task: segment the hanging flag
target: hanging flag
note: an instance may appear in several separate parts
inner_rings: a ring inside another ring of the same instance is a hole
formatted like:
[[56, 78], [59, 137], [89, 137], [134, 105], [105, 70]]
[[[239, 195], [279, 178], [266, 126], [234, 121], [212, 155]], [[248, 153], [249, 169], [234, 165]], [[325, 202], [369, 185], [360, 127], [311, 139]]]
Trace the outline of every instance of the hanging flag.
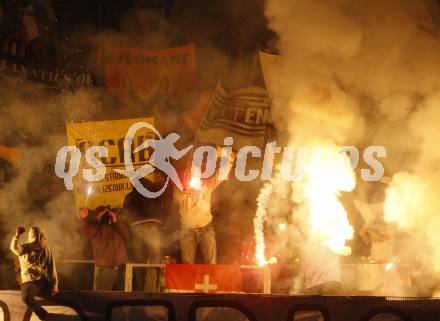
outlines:
[[278, 62], [278, 55], [269, 54], [261, 51], [259, 53], [260, 62], [262, 70], [264, 80], [266, 87], [269, 91], [270, 93], [271, 89], [270, 79], [275, 77], [278, 72], [277, 68], [281, 68], [280, 64]]
[[167, 98], [176, 102], [180, 99], [189, 94], [194, 94], [196, 87], [196, 67], [195, 48], [193, 44], [185, 46], [165, 49], [150, 49], [119, 47], [110, 47], [108, 50], [108, 58], [106, 64], [106, 86], [109, 92], [126, 102], [141, 103], [146, 106], [158, 104], [162, 99]]
[[272, 122], [271, 119], [270, 100], [265, 89], [260, 87], [248, 87], [228, 93], [219, 83], [210, 100], [204, 116], [196, 133], [196, 140], [201, 143], [210, 144], [223, 145], [224, 138], [230, 136], [234, 137], [234, 147], [238, 149], [244, 146], [254, 145], [262, 148], [265, 142], [266, 137], [266, 133]]
[[191, 293], [221, 293], [242, 292], [242, 283], [240, 266], [236, 265], [232, 266], [226, 265], [207, 265], [185, 264], [167, 264], [165, 268], [165, 277], [166, 289], [168, 292]]
[[192, 44], [179, 47], [163, 49], [151, 49], [120, 47], [111, 47], [107, 50], [106, 69], [106, 88], [109, 93], [119, 98], [123, 103], [141, 106], [146, 114], [156, 118], [156, 127], [162, 133], [174, 132], [181, 133], [178, 129], [182, 127], [182, 118], [184, 113], [194, 106], [196, 90], [196, 65], [195, 46]]
[[[125, 197], [132, 189], [132, 185], [129, 178], [115, 171], [115, 169], [125, 169], [125, 163], [124, 142], [127, 131], [134, 124], [138, 122], [143, 122], [154, 125], [154, 118], [139, 118], [135, 119], [129, 119], [74, 123], [70, 123], [66, 126], [68, 145], [78, 147], [82, 153], [79, 175], [76, 175], [73, 180], [73, 185], [77, 209], [86, 206], [93, 209], [100, 205], [110, 205], [114, 208], [121, 208]], [[81, 171], [92, 166], [85, 161], [85, 151], [92, 146], [106, 146], [108, 149], [108, 157], [100, 159], [106, 168], [105, 179], [95, 182], [89, 182], [84, 179]], [[149, 139], [154, 138], [154, 133], [150, 130], [146, 128], [139, 129], [133, 138], [133, 145], [131, 159], [134, 169], [137, 169], [149, 162], [150, 155], [148, 150], [144, 150], [134, 153], [133, 150]], [[154, 172], [147, 177], [154, 180]]]
[[189, 128], [195, 133], [199, 125], [203, 118], [205, 111], [207, 105], [213, 92], [214, 88], [200, 92], [198, 95], [197, 104], [196, 102], [195, 107], [190, 110], [183, 115], [183, 119], [188, 128]]

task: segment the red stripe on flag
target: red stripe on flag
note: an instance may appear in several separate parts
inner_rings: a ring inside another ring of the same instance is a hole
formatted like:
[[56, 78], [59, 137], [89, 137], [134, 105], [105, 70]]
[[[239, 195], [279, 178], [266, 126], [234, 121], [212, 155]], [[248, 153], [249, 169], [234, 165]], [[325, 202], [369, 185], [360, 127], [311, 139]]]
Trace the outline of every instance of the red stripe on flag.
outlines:
[[170, 291], [186, 292], [209, 293], [234, 292], [242, 292], [242, 286], [241, 271], [239, 266], [219, 265], [201, 265], [179, 264], [168, 264], [165, 269], [166, 289]]

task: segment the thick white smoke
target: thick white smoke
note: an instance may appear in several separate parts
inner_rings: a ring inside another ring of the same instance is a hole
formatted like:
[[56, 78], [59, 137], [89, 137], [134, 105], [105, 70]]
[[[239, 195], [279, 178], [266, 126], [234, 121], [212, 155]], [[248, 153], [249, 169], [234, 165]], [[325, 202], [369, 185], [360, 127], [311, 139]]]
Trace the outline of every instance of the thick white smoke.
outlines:
[[436, 72], [440, 66], [440, 44], [436, 24], [438, 20], [438, 6], [434, 1], [424, 0], [359, 0], [355, 1], [341, 0], [334, 1], [312, 0], [267, 0], [265, 13], [269, 21], [269, 27], [277, 33], [279, 56], [277, 63], [266, 76], [273, 103], [273, 117], [277, 127], [291, 146], [328, 145], [332, 146], [355, 145], [362, 147], [369, 145], [379, 145], [387, 148], [387, 157], [384, 163], [387, 175], [395, 175], [388, 191], [384, 213], [387, 220], [394, 222], [412, 233], [415, 238], [428, 237], [427, 247], [434, 248], [433, 265], [440, 269], [440, 240], [435, 232], [440, 224], [440, 199], [434, 196], [440, 188], [438, 161], [439, 153], [436, 145], [440, 137], [438, 98], [439, 81]]
[[440, 130], [436, 122], [440, 116], [438, 105], [440, 101], [438, 94], [434, 93], [427, 98], [409, 118], [409, 129], [418, 145], [412, 151], [414, 156], [413, 166], [407, 171], [402, 171], [395, 174], [386, 195], [385, 210], [385, 219], [391, 222], [395, 222], [414, 237], [420, 239], [426, 239], [427, 243], [423, 252], [432, 253], [430, 262], [435, 271], [440, 272], [440, 237], [438, 232], [440, 227], [440, 201], [438, 195], [440, 184], [440, 169], [438, 164], [439, 154], [438, 143], [440, 136]]

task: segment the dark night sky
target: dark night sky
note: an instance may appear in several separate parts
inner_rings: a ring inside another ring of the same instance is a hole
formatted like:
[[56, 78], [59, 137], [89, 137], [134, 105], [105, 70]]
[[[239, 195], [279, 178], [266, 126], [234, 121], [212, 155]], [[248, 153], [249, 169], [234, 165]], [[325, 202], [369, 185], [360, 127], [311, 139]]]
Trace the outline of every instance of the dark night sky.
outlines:
[[87, 25], [100, 30], [107, 29], [120, 31], [124, 23], [124, 19], [135, 9], [144, 9], [155, 12], [166, 19], [171, 24], [176, 26], [174, 36], [181, 42], [199, 40], [211, 41], [221, 46], [227, 51], [242, 50], [246, 52], [254, 50], [257, 43], [263, 43], [274, 35], [266, 29], [266, 22], [263, 12], [263, 2], [259, 0], [226, 0], [218, 1], [196, 0], [147, 0], [141, 1], [137, 0], [109, 0], [105, 1], [67, 0], [54, 1], [54, 8], [62, 26], [67, 31], [77, 30]]

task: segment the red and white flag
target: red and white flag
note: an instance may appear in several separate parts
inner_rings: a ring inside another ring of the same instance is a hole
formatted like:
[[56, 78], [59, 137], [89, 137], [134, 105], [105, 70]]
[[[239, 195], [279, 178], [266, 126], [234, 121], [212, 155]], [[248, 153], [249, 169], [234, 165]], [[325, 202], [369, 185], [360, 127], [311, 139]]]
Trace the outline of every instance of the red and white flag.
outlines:
[[219, 293], [242, 292], [242, 283], [240, 266], [220, 265], [206, 265], [184, 264], [168, 264], [165, 268], [166, 289], [168, 292], [201, 293]]

